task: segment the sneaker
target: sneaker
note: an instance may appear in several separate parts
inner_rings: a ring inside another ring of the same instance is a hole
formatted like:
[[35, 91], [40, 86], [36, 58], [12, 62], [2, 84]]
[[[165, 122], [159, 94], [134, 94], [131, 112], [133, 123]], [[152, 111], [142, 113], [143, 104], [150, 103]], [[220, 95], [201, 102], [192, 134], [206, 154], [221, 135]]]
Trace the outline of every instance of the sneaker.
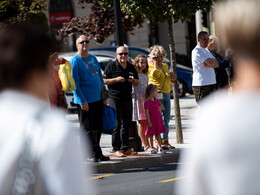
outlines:
[[125, 157], [126, 156], [120, 149], [119, 151], [117, 151], [113, 154], [117, 157]]

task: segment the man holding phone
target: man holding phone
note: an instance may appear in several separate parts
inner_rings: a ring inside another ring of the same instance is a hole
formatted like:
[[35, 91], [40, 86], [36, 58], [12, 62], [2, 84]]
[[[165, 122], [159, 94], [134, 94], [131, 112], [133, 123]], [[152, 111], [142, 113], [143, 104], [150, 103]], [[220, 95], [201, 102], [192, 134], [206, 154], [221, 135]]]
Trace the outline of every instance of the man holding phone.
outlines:
[[109, 96], [108, 101], [109, 105], [116, 109], [117, 117], [117, 121], [115, 129], [113, 130], [112, 139], [112, 145], [115, 152], [115, 156], [122, 157], [126, 155], [130, 155], [132, 153], [129, 147], [129, 136], [128, 132], [131, 125], [132, 117], [132, 85], [138, 85], [139, 83], [137, 71], [136, 71], [134, 66], [128, 62], [129, 54], [129, 50], [125, 47], [121, 46], [116, 49], [116, 61], [110, 63], [106, 66], [103, 77], [104, 77], [104, 83], [108, 86], [109, 92]]

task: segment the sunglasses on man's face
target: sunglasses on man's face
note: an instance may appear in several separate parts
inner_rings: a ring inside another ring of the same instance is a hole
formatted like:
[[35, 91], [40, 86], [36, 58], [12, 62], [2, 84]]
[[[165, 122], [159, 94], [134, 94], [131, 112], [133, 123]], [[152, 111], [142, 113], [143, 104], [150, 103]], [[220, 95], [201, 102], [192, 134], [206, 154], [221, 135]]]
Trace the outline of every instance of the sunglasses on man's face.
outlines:
[[77, 44], [84, 44], [84, 43], [88, 44], [89, 42], [89, 40], [85, 41], [82, 41]]
[[116, 53], [121, 56], [124, 55], [125, 55], [125, 56], [129, 54], [126, 52], [122, 52], [124, 53]]

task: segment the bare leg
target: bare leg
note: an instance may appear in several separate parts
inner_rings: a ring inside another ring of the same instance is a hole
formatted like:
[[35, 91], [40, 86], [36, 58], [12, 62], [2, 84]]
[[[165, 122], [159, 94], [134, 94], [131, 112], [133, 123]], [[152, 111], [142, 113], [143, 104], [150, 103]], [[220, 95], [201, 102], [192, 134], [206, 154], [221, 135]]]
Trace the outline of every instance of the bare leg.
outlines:
[[148, 135], [148, 142], [150, 147], [149, 148], [149, 149], [153, 149], [153, 135]]
[[155, 137], [157, 141], [158, 147], [159, 150], [161, 147], [161, 139], [160, 134], [156, 134]]
[[145, 148], [150, 145], [148, 143], [148, 138], [145, 134], [146, 128], [146, 120], [140, 120], [138, 121], [139, 123], [139, 127], [138, 132], [142, 142]]

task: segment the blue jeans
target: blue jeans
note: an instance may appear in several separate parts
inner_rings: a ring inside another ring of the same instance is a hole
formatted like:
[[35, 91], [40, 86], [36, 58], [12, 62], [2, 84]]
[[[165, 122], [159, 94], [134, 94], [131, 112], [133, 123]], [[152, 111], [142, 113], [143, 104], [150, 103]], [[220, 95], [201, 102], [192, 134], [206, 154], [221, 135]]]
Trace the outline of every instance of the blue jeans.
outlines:
[[171, 93], [163, 93], [163, 104], [165, 108], [165, 109], [162, 114], [163, 116], [164, 125], [166, 129], [166, 132], [161, 134], [161, 139], [164, 140], [168, 140], [169, 128], [170, 115], [171, 109], [170, 94]]

